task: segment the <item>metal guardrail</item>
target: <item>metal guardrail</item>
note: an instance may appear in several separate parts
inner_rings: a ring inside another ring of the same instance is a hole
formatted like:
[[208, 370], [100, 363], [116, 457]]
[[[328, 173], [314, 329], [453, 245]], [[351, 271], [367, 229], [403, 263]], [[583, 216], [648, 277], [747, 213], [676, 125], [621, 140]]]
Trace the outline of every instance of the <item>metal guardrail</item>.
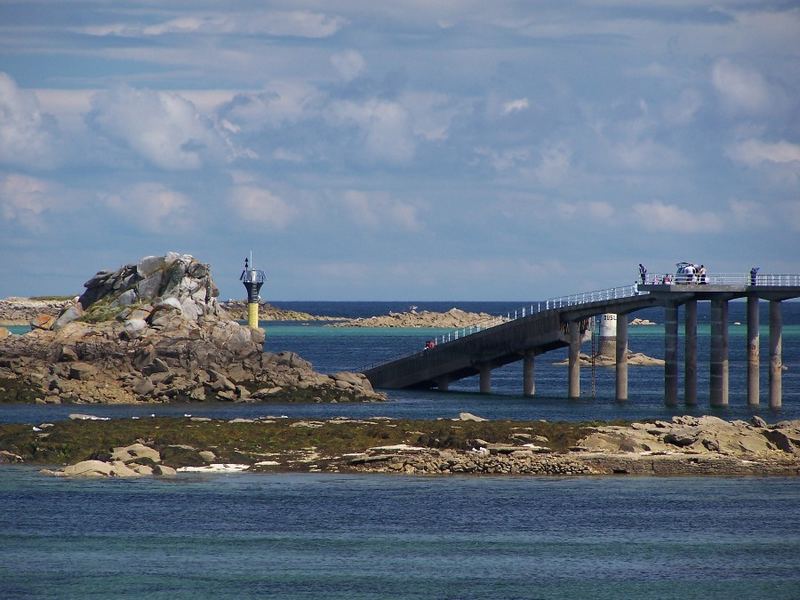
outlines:
[[765, 287], [776, 286], [787, 287], [800, 286], [800, 274], [773, 274], [753, 275], [740, 273], [732, 274], [717, 274], [701, 276], [697, 274], [692, 275], [667, 273], [669, 274], [655, 274], [647, 277], [646, 284], [650, 285], [681, 284], [745, 286], [761, 286]]
[[[433, 341], [435, 345], [447, 344], [502, 324], [548, 311], [580, 306], [600, 302], [649, 294], [638, 289], [638, 284], [628, 285], [552, 298], [524, 306], [512, 312], [508, 312], [505, 317], [500, 315], [474, 325], [456, 329], [435, 337]], [[723, 274], [705, 275], [705, 282], [701, 282], [696, 273], [691, 280], [688, 276], [675, 274], [651, 275], [646, 278], [646, 284], [651, 285], [676, 284], [752, 286], [777, 286], [786, 287], [795, 286], [800, 287], [800, 274], [765, 274], [753, 276], [746, 274]], [[361, 368], [361, 372], [379, 365], [418, 355], [423, 356], [426, 350], [416, 350], [387, 360], [377, 361]]]
[[[648, 293], [646, 292], [639, 292], [636, 284], [605, 289], [552, 298], [527, 305], [505, 315], [500, 315], [473, 325], [453, 330], [432, 339], [434, 345], [447, 344], [500, 325], [540, 313], [593, 303], [636, 296]], [[399, 355], [387, 360], [377, 361], [361, 368], [361, 372], [382, 364], [417, 355], [423, 355], [427, 348]]]

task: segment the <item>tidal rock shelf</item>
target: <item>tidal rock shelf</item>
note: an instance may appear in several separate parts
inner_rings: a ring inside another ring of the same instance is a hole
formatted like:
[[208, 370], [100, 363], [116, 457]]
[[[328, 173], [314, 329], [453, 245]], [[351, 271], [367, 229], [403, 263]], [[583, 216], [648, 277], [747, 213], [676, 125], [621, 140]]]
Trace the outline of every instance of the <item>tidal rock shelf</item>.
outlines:
[[85, 290], [77, 300], [63, 307], [57, 316], [41, 315], [31, 333], [0, 339], [0, 402], [77, 403], [112, 403], [212, 401], [254, 402], [258, 401], [313, 402], [378, 401], [386, 397], [376, 392], [362, 374], [345, 372], [328, 375], [315, 372], [310, 363], [293, 353], [263, 353], [264, 332], [240, 325], [221, 308], [209, 266], [186, 254], [169, 253], [165, 256], [149, 256], [115, 271], [100, 271], [84, 284]]
[[358, 472], [421, 475], [481, 474], [494, 475], [770, 475], [797, 476], [800, 472], [800, 421], [786, 421], [769, 425], [756, 416], [748, 423], [741, 421], [726, 422], [715, 417], [679, 416], [671, 420], [622, 424], [501, 421], [486, 421], [465, 413], [451, 420], [397, 420], [388, 418], [304, 420], [275, 417], [223, 420], [196, 417], [99, 420], [78, 419], [36, 425], [0, 424], [0, 461], [67, 466], [60, 470], [48, 469], [47, 474], [77, 477], [133, 477], [145, 475], [172, 475], [173, 471], [243, 472]]

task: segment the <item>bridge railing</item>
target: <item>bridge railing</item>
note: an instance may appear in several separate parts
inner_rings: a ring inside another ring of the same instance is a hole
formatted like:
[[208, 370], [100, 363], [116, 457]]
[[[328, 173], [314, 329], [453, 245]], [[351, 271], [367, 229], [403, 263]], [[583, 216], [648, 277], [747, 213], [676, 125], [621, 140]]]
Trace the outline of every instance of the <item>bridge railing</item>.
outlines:
[[[435, 337], [432, 341], [434, 345], [447, 344], [502, 324], [541, 313], [598, 302], [631, 297], [648, 293], [638, 291], [636, 283], [629, 285], [551, 298], [523, 306], [516, 310], [507, 312], [505, 316], [499, 315], [472, 325], [452, 330]], [[425, 350], [418, 350], [400, 355], [388, 360], [375, 362], [361, 368], [362, 372], [381, 364], [425, 353]]]
[[[599, 302], [626, 298], [649, 293], [639, 290], [637, 284], [628, 285], [552, 298], [523, 306], [513, 312], [509, 311], [505, 316], [499, 315], [473, 325], [452, 330], [435, 337], [433, 341], [435, 345], [450, 343], [502, 324], [552, 310], [559, 310]], [[800, 287], [800, 274], [756, 274], [754, 280], [751, 274], [736, 273], [706, 275], [705, 280], [708, 285], [763, 286]], [[701, 284], [696, 275], [693, 281], [688, 276], [672, 274], [652, 274], [645, 279], [647, 284], [661, 285], [666, 283], [677, 284]], [[412, 356], [424, 354], [425, 350], [416, 350], [387, 360], [375, 362], [360, 369], [363, 371], [384, 363]], [[681, 277], [680, 281], [675, 279]]]
[[539, 313], [598, 302], [631, 297], [646, 292], [639, 292], [636, 284], [605, 289], [552, 298], [523, 306], [513, 312], [509, 311], [504, 317], [501, 315], [477, 324], [453, 330], [437, 337], [433, 340], [435, 344], [451, 342], [495, 326]]
[[740, 286], [748, 286], [752, 285], [769, 287], [774, 286], [800, 286], [800, 274], [770, 274], [754, 275], [741, 273], [727, 274], [717, 274], [707, 275], [703, 278], [695, 273], [694, 275], [669, 273], [667, 274], [653, 274], [647, 277], [647, 284], [657, 285], [672, 284], [698, 284]]

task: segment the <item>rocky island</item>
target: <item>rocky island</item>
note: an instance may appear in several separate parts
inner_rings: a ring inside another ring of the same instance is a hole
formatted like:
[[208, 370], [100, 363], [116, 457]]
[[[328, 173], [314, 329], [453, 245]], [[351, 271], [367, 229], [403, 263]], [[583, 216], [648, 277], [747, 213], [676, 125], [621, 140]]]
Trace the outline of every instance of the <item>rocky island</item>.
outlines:
[[800, 475], [800, 421], [785, 421], [770, 425], [756, 416], [749, 422], [728, 422], [712, 416], [676, 416], [671, 420], [613, 424], [530, 421], [491, 421], [463, 412], [457, 418], [419, 421], [384, 418], [304, 420], [270, 417], [250, 419], [215, 420], [197, 417], [96, 420], [73, 414], [71, 420], [37, 425], [0, 424], [0, 461], [49, 465], [68, 465], [60, 469], [47, 469], [46, 474], [79, 477], [135, 477], [145, 475], [173, 475], [179, 471], [348, 472], [371, 472], [422, 475], [478, 474], [535, 475]]
[[186, 254], [169, 253], [165, 256], [149, 256], [113, 271], [101, 271], [84, 283], [85, 292], [62, 308], [57, 316], [44, 314], [32, 320], [33, 331], [21, 336], [8, 336], [0, 340], [0, 401], [51, 403], [120, 403], [190, 401], [298, 401], [317, 402], [374, 401], [386, 398], [374, 391], [364, 375], [346, 372], [326, 375], [315, 372], [309, 363], [293, 353], [263, 353], [264, 333], [238, 324], [221, 308], [209, 266]]
[[485, 313], [470, 313], [454, 307], [444, 312], [411, 310], [402, 312], [391, 312], [387, 315], [367, 317], [343, 320], [330, 325], [337, 327], [377, 327], [400, 328], [436, 328], [455, 329], [473, 326], [479, 326], [486, 328], [506, 322], [506, 318]]
[[[314, 315], [306, 312], [280, 308], [267, 303], [259, 303], [259, 319], [266, 321], [274, 321], [291, 322], [295, 321], [306, 322], [322, 321], [329, 322], [339, 321], [343, 320], [342, 318], [319, 315]], [[234, 319], [239, 321], [243, 321], [247, 320], [247, 302], [239, 300], [229, 300], [220, 303], [223, 309]]]

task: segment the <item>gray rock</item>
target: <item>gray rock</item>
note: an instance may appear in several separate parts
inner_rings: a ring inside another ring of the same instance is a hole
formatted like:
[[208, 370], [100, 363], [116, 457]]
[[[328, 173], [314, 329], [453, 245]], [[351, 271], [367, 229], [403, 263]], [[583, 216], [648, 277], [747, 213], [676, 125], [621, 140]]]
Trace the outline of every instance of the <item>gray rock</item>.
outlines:
[[123, 326], [125, 335], [128, 339], [134, 339], [140, 336], [148, 327], [147, 322], [143, 319], [130, 319], [125, 321]]
[[153, 474], [157, 476], [168, 477], [174, 477], [177, 475], [177, 471], [173, 468], [165, 465], [160, 464], [153, 467]]
[[96, 372], [96, 368], [92, 365], [81, 362], [75, 362], [70, 364], [68, 377], [69, 379], [85, 381], [91, 379]]
[[132, 304], [137, 301], [137, 295], [135, 289], [129, 289], [121, 294], [114, 302], [115, 305], [122, 306], [127, 306]]
[[152, 382], [149, 378], [145, 377], [140, 380], [134, 385], [133, 390], [137, 395], [142, 396], [147, 396], [151, 394], [155, 388], [154, 384]]
[[757, 415], [755, 415], [751, 418], [750, 422], [754, 427], [763, 428], [767, 428], [768, 426], [767, 422], [764, 419]]
[[162, 270], [165, 266], [165, 257], [161, 256], [148, 256], [143, 258], [138, 262], [136, 269], [139, 275], [144, 278], [149, 277], [156, 272]]
[[458, 420], [464, 421], [483, 422], [489, 419], [482, 418], [470, 413], [466, 412], [460, 412], [459, 415]]
[[118, 447], [114, 448], [111, 457], [111, 461], [120, 461], [126, 463], [133, 462], [145, 458], [157, 463], [161, 461], [160, 453], [156, 450], [140, 443], [135, 443], [125, 447]]
[[156, 272], [141, 281], [137, 284], [137, 289], [139, 297], [143, 299], [152, 299], [158, 297], [161, 289], [162, 281], [162, 272]]
[[73, 305], [63, 312], [56, 320], [52, 327], [53, 330], [58, 331], [68, 324], [78, 319], [83, 315], [83, 311], [79, 305]]

